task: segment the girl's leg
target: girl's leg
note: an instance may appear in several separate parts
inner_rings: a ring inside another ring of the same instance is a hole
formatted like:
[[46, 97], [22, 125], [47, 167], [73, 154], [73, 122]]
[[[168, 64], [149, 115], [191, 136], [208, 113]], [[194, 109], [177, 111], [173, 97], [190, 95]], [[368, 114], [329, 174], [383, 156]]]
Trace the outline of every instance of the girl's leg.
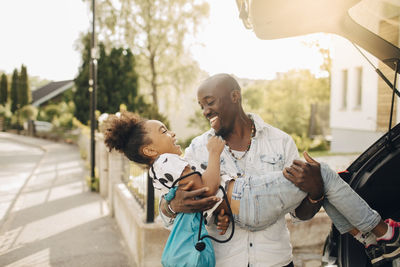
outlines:
[[283, 176], [282, 171], [276, 172], [269, 172], [256, 177], [244, 177], [240, 179], [236, 179], [233, 186], [231, 201], [231, 206], [234, 214], [235, 220], [240, 227], [254, 231], [264, 229], [273, 224], [279, 219], [287, 213], [294, 210], [301, 202], [306, 197], [306, 193], [302, 191], [295, 186]]
[[[333, 205], [336, 211], [343, 215], [348, 223], [362, 232], [370, 232], [382, 221], [380, 215], [367, 204], [347, 183], [342, 180], [336, 172], [330, 169], [328, 165], [321, 163], [321, 173], [324, 183], [325, 196], [328, 201], [328, 208], [325, 208], [326, 204], [324, 201], [324, 207], [328, 213], [329, 204]], [[337, 229], [341, 231], [345, 230], [347, 232], [351, 230], [351, 228], [347, 229]], [[337, 213], [333, 215], [337, 217]], [[339, 219], [343, 221], [343, 218]]]
[[330, 200], [326, 199], [323, 204], [325, 210], [335, 225], [335, 226], [341, 234], [348, 233], [350, 234], [361, 243], [366, 247], [372, 244], [376, 244], [376, 237], [372, 232], [370, 233], [363, 233], [361, 232], [357, 229], [349, 222], [347, 220], [329, 201]]
[[354, 227], [342, 214], [341, 212], [340, 212], [330, 203], [328, 198], [323, 199], [323, 206], [326, 212], [340, 233], [342, 234], [350, 232]]
[[[365, 241], [366, 248], [366, 252], [373, 265], [378, 265], [385, 261], [394, 259], [400, 257], [400, 223], [390, 220], [383, 222], [379, 214], [374, 210], [370, 208], [368, 204], [351, 189], [349, 185], [342, 180], [338, 175], [325, 164], [321, 164], [321, 173], [324, 181], [325, 193], [327, 199], [324, 203], [324, 207], [331, 212], [338, 218], [337, 213], [341, 214], [346, 218], [340, 218], [340, 222], [348, 222], [341, 225], [344, 226], [352, 225], [365, 234], [361, 241]], [[346, 231], [350, 231], [354, 233], [351, 228]], [[342, 228], [342, 232], [347, 230]], [[376, 236], [377, 243], [374, 241]]]

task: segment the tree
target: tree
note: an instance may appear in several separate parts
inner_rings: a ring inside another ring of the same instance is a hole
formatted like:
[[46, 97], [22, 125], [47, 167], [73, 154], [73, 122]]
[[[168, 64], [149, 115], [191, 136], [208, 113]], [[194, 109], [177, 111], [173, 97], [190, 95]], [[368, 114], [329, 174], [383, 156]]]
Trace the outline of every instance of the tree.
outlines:
[[176, 90], [183, 90], [197, 78], [198, 65], [193, 61], [184, 47], [185, 38], [190, 34], [195, 33], [202, 19], [208, 15], [209, 5], [203, 0], [130, 0], [121, 0], [119, 1], [102, 1], [97, 7], [99, 23], [104, 36], [109, 37], [106, 43], [118, 43], [130, 47], [138, 57], [138, 71], [140, 75], [142, 86], [150, 89], [152, 101], [158, 108], [160, 91]]
[[20, 105], [20, 107], [22, 107], [26, 105], [30, 102], [31, 98], [30, 90], [28, 82], [28, 77], [27, 70], [26, 66], [22, 65], [21, 68], [20, 76], [19, 77], [18, 96], [18, 102]]
[[10, 94], [11, 100], [11, 112], [13, 113], [19, 108], [18, 95], [19, 79], [18, 70], [16, 69], [15, 68], [12, 75], [11, 86]]
[[21, 108], [20, 113], [21, 119], [24, 121], [31, 120], [35, 120], [38, 114], [38, 109], [35, 107], [31, 105], [26, 105]]
[[260, 114], [266, 122], [290, 134], [294, 134], [298, 136], [307, 136], [309, 131], [310, 115], [310, 110], [311, 104], [318, 103], [325, 103], [329, 102], [329, 87], [326, 81], [327, 77], [317, 78], [308, 70], [293, 70], [286, 73], [282, 73], [278, 75], [277, 79], [271, 81], [267, 81], [261, 84], [256, 84], [243, 88], [243, 102], [246, 109]]
[[8, 99], [8, 84], [7, 77], [5, 73], [4, 72], [1, 76], [0, 87], [0, 105], [5, 105], [7, 103]]
[[[100, 43], [99, 46], [98, 72], [97, 109], [102, 113], [113, 113], [118, 112], [121, 104], [125, 104], [130, 111], [136, 111], [140, 105], [145, 105], [137, 99], [138, 93], [138, 88], [137, 75], [135, 69], [135, 58], [130, 49], [116, 48], [112, 48], [109, 54], [107, 53], [104, 44]], [[89, 118], [89, 102], [90, 96], [88, 90], [90, 52], [90, 41], [89, 36], [83, 37], [82, 65], [78, 75], [75, 80], [76, 90], [73, 100], [76, 106], [75, 113], [76, 118], [86, 125]]]
[[49, 80], [42, 78], [38, 76], [31, 76], [30, 74], [29, 78], [28, 83], [29, 81], [29, 86], [31, 91], [41, 87], [51, 82], [51, 80]]
[[114, 113], [118, 111], [120, 104], [125, 104], [130, 111], [136, 111], [135, 100], [138, 94], [138, 88], [137, 75], [135, 69], [135, 59], [130, 49], [116, 48], [112, 48], [110, 53], [108, 55], [105, 51], [105, 47], [101, 42], [100, 47], [100, 57], [98, 65], [98, 108], [101, 112]]
[[82, 55], [82, 64], [79, 70], [78, 76], [75, 78], [74, 82], [76, 87], [76, 91], [73, 98], [74, 103], [77, 108], [74, 110], [74, 115], [78, 120], [84, 124], [87, 124], [89, 119], [90, 105], [89, 80], [90, 56], [90, 35], [88, 34], [82, 37], [82, 46], [80, 48]]

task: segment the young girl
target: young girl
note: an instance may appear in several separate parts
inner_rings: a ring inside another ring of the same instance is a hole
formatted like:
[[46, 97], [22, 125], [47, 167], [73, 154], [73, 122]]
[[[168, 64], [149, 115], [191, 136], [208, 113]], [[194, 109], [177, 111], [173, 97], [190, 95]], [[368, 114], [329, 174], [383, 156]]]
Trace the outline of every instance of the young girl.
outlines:
[[[179, 156], [182, 152], [173, 132], [169, 131], [164, 124], [156, 120], [145, 120], [130, 112], [123, 112], [119, 116], [111, 115], [107, 121], [108, 125], [105, 132], [105, 143], [110, 149], [115, 149], [125, 154], [130, 160], [147, 165], [150, 169], [149, 173], [152, 177], [155, 188], [160, 189], [166, 188], [173, 192], [174, 185], [184, 186], [191, 183], [194, 188], [208, 187], [208, 191], [203, 196], [213, 196], [217, 194], [221, 182], [220, 173], [220, 155], [226, 142], [215, 136], [209, 139], [207, 146], [209, 154], [207, 167], [198, 167], [199, 171], [205, 170], [200, 175], [196, 170], [196, 166], [191, 166]], [[163, 266], [205, 266], [210, 267], [215, 266], [215, 259], [212, 245], [210, 240], [201, 240], [209, 234], [199, 226], [202, 224], [199, 214], [181, 214], [175, 220], [173, 228], [163, 253], [162, 262]], [[227, 210], [225, 204], [221, 204], [222, 199], [213, 208], [205, 212], [205, 217], [222, 209]], [[171, 217], [178, 216], [165, 201], [166, 205], [161, 209]], [[197, 236], [200, 240], [196, 241], [196, 248], [199, 252], [194, 251], [195, 247], [191, 247], [189, 240]], [[175, 256], [174, 251], [185, 254], [185, 263], [179, 256]], [[182, 231], [183, 237], [175, 234]], [[198, 265], [200, 256], [202, 264]], [[186, 250], [189, 246], [189, 252], [179, 250]], [[184, 234], [189, 232], [193, 234]]]
[[[152, 176], [154, 185], [156, 189], [170, 188], [177, 179], [194, 171], [204, 171], [201, 178], [198, 174], [191, 175], [179, 182], [179, 186], [183, 186], [189, 183], [193, 183], [193, 188], [201, 188], [206, 187], [209, 189], [203, 196], [211, 196], [216, 195], [221, 182], [220, 169], [220, 155], [224, 147], [225, 143], [220, 137], [214, 137], [209, 140], [207, 147], [209, 154], [208, 167], [194, 166], [190, 166], [185, 160], [180, 157], [182, 153], [181, 148], [177, 143], [174, 133], [168, 130], [166, 126], [161, 122], [156, 120], [145, 120], [133, 113], [127, 112], [123, 112], [119, 116], [111, 115], [108, 120], [108, 126], [105, 132], [105, 144], [110, 150], [115, 149], [123, 153], [131, 160], [151, 167], [150, 176]], [[162, 209], [173, 216], [174, 212], [167, 206]], [[215, 210], [222, 201], [220, 201], [209, 213]]]
[[[132, 113], [125, 112], [118, 116], [112, 115], [108, 120], [109, 125], [105, 133], [105, 143], [110, 149], [115, 149], [125, 154], [130, 160], [148, 165], [152, 169], [155, 187], [170, 187], [175, 180], [195, 170], [202, 172], [202, 178], [198, 175], [192, 175], [180, 181], [179, 186], [194, 182], [194, 189], [206, 186], [210, 189], [205, 195], [215, 195], [220, 184], [224, 185], [229, 183], [228, 191], [229, 201], [240, 200], [246, 192], [232, 192], [233, 183], [243, 183], [239, 188], [246, 188], [245, 183], [250, 181], [255, 185], [260, 177], [243, 177], [234, 181], [229, 174], [225, 174], [220, 177], [220, 161], [225, 142], [221, 138], [213, 136], [209, 140], [207, 146], [209, 154], [208, 166], [190, 166], [186, 161], [179, 157], [181, 150], [180, 146], [176, 144], [175, 134], [167, 129], [161, 122], [153, 120], [145, 120]], [[321, 164], [321, 174], [324, 184], [324, 192], [325, 200], [322, 204], [335, 225], [342, 234], [348, 232], [365, 245], [372, 264], [376, 266], [387, 260], [391, 260], [400, 256], [400, 240], [399, 223], [389, 220], [384, 223], [378, 213], [370, 208], [338, 175], [325, 164]], [[265, 229], [283, 215], [294, 210], [307, 195], [282, 176], [282, 172], [271, 172], [259, 175], [266, 175], [271, 182], [266, 186], [260, 183], [262, 192], [256, 203], [250, 203], [253, 208], [247, 210], [245, 214], [236, 214], [237, 221], [254, 230]], [[165, 201], [166, 205], [162, 209], [166, 215], [173, 218], [176, 214]], [[220, 210], [222, 206], [219, 202], [217, 205]], [[215, 212], [216, 207], [208, 212]], [[313, 160], [306, 157], [307, 161]], [[253, 186], [254, 191], [258, 188]], [[258, 216], [263, 213], [263, 217]]]

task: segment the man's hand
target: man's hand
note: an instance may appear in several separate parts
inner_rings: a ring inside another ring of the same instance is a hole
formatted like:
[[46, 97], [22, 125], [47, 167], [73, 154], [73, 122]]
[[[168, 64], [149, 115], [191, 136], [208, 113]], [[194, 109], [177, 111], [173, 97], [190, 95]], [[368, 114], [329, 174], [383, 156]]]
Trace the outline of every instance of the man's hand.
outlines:
[[190, 190], [193, 185], [193, 181], [191, 181], [181, 187], [176, 191], [175, 198], [171, 200], [170, 205], [173, 210], [178, 213], [190, 213], [203, 211], [211, 208], [220, 200], [217, 196], [212, 196], [200, 199], [194, 199], [200, 197], [209, 190], [207, 187], [191, 191]]
[[303, 153], [306, 162], [299, 160], [294, 160], [292, 165], [290, 167], [286, 167], [283, 171], [283, 175], [294, 184], [303, 191], [309, 194], [309, 197], [314, 200], [320, 199], [324, 195], [323, 182], [320, 168], [320, 164], [309, 156], [307, 152]]
[[217, 222], [217, 229], [222, 231], [219, 232], [220, 235], [224, 235], [226, 232], [229, 226], [230, 221], [229, 220], [229, 216], [226, 214], [224, 209], [221, 209], [216, 218]]

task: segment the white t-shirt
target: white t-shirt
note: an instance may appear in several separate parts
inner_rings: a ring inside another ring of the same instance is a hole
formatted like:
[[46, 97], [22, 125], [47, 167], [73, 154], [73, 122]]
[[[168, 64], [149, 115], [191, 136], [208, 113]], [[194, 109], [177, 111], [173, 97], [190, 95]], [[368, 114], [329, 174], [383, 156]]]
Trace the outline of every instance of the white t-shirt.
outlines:
[[[197, 171], [202, 174], [205, 170], [207, 168], [207, 164], [202, 164], [198, 165], [196, 164], [190, 165], [187, 161], [176, 154], [165, 153], [159, 156], [154, 162], [150, 170], [150, 176], [153, 180], [153, 184], [156, 189], [162, 190], [171, 188], [175, 181], [176, 181], [181, 177], [184, 170], [186, 166], [189, 166], [192, 171]], [[204, 216], [207, 222], [211, 219], [213, 211], [218, 207], [223, 200], [223, 194], [221, 190], [218, 190], [216, 196], [221, 199], [214, 207], [204, 212]], [[233, 178], [225, 174], [221, 174], [221, 184], [225, 190], [228, 181]], [[176, 186], [180, 183], [177, 181]]]
[[159, 156], [155, 161], [150, 169], [150, 176], [153, 180], [153, 184], [156, 189], [171, 188], [173, 184], [176, 180], [182, 176], [182, 172], [184, 171], [185, 167], [189, 165], [187, 161], [175, 154], [166, 153]]

